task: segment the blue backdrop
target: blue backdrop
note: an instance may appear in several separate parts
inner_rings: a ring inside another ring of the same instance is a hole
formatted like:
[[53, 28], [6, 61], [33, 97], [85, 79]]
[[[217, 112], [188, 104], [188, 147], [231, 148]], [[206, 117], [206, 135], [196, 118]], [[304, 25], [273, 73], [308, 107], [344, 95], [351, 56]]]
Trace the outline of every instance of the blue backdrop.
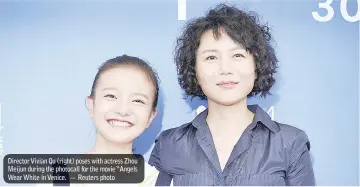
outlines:
[[[107, 59], [124, 54], [139, 56], [150, 62], [158, 71], [162, 81], [158, 116], [145, 134], [136, 140], [136, 149], [148, 159], [155, 138], [160, 131], [180, 125], [189, 121], [196, 115], [195, 110], [200, 106], [206, 106], [205, 102], [197, 100], [192, 101], [183, 99], [183, 94], [178, 85], [172, 54], [176, 38], [185, 22], [177, 19], [178, 0], [136, 1], [119, 1], [51, 1], [0, 1], [0, 8], [0, 130], [2, 155], [13, 153], [78, 153], [86, 151], [94, 144], [95, 130], [85, 107], [85, 97], [90, 94], [91, 85], [99, 65]], [[325, 9], [320, 9], [318, 5], [319, 1], [249, 1], [230, 1], [245, 9], [258, 12], [261, 16], [261, 20], [269, 22], [276, 41], [276, 48], [280, 62], [280, 68], [276, 85], [272, 91], [273, 95], [265, 100], [257, 98], [251, 99], [250, 103], [258, 103], [273, 116], [275, 120], [298, 127], [306, 131], [312, 143], [312, 155], [316, 178], [318, 185], [359, 185], [359, 22], [349, 22], [344, 19], [340, 10], [340, 1], [333, 2], [334, 17], [326, 22], [320, 22], [314, 19], [311, 12], [316, 11], [322, 16], [326, 14]], [[222, 1], [214, 0], [187, 0], [186, 11], [187, 20], [202, 15], [210, 7]], [[356, 15], [358, 2], [349, 0], [347, 8], [348, 15]]]

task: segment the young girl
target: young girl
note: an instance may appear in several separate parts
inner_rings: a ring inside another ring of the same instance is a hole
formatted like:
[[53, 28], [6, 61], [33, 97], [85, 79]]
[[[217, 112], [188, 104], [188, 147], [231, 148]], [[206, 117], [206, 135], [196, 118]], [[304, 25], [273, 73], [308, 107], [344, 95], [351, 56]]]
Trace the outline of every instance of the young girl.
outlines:
[[157, 139], [149, 163], [157, 168], [160, 172], [156, 185], [169, 185], [172, 180], [174, 185], [191, 186], [213, 186], [252, 185], [261, 186], [274, 185], [278, 186], [291, 185], [315, 185], [314, 175], [309, 153], [310, 144], [306, 133], [300, 129], [273, 121], [267, 113], [257, 105], [247, 106], [247, 98], [258, 95], [266, 96], [275, 82], [274, 76], [277, 68], [277, 58], [271, 44], [271, 35], [267, 26], [258, 23], [256, 15], [247, 13], [234, 7], [221, 4], [208, 12], [206, 16], [191, 21], [185, 28], [183, 35], [178, 39], [175, 58], [179, 79], [179, 84], [189, 96], [207, 99], [208, 109], [196, 116], [194, 120], [179, 127], [163, 131]]
[[[147, 63], [140, 58], [124, 55], [107, 61], [100, 67], [93, 83], [90, 96], [87, 99], [87, 104], [90, 116], [93, 120], [97, 131], [96, 141], [95, 144], [88, 154], [133, 154], [133, 145], [134, 139], [142, 134], [149, 126], [157, 114], [157, 109], [159, 86], [157, 73]], [[146, 186], [155, 184], [157, 173], [157, 169], [148, 165], [145, 161], [145, 178], [142, 184]]]
[[[87, 104], [89, 113], [97, 130], [96, 141], [93, 147], [85, 154], [133, 154], [133, 145], [134, 139], [142, 134], [149, 126], [157, 114], [157, 107], [159, 87], [158, 78], [156, 73], [146, 62], [138, 58], [124, 55], [106, 61], [99, 69], [92, 86], [91, 93], [87, 98]], [[145, 161], [145, 178], [143, 182], [139, 184], [124, 184], [126, 186], [154, 186], [158, 172], [155, 168], [150, 166]], [[99, 184], [82, 184], [74, 183], [69, 186], [81, 186], [85, 187], [92, 186], [118, 186], [122, 184], [98, 183]]]

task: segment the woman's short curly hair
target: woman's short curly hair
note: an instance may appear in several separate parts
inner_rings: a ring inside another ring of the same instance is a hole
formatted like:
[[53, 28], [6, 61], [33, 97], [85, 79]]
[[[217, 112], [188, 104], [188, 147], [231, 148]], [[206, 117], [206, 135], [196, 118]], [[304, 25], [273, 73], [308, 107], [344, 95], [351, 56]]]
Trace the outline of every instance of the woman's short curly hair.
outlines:
[[178, 76], [178, 81], [182, 89], [186, 92], [187, 96], [196, 97], [203, 99], [207, 98], [197, 81], [195, 68], [196, 58], [196, 53], [200, 44], [200, 40], [203, 33], [209, 30], [213, 30], [214, 36], [217, 40], [220, 36], [220, 29], [224, 30], [230, 38], [242, 46], [254, 56], [257, 77], [252, 90], [247, 96], [250, 97], [260, 94], [260, 96], [265, 97], [270, 94], [270, 90], [275, 83], [275, 78], [274, 78], [278, 65], [278, 60], [271, 44], [272, 37], [268, 26], [259, 23], [259, 19], [257, 14], [253, 12], [248, 13], [233, 6], [231, 6], [221, 3], [206, 13], [205, 17], [197, 18], [187, 23], [182, 34], [177, 40], [174, 55]]

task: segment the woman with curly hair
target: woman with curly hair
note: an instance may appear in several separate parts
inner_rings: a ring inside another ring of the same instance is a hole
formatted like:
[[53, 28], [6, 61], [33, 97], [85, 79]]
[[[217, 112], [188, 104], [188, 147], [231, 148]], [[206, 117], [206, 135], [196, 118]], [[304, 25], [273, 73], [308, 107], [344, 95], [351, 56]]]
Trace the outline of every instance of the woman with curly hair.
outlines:
[[278, 66], [278, 61], [271, 43], [272, 37], [268, 27], [260, 24], [256, 14], [251, 14], [231, 6], [220, 4], [208, 12], [205, 17], [197, 18], [187, 24], [182, 35], [178, 39], [175, 54], [179, 85], [192, 98], [197, 97], [207, 100], [209, 108], [196, 116], [194, 120], [181, 126], [163, 131], [157, 139], [149, 163], [160, 171], [156, 185], [169, 185], [172, 180], [173, 185], [207, 186], [258, 185], [256, 186], [271, 185], [281, 186], [288, 185], [315, 185], [314, 175], [309, 152], [310, 148], [309, 139], [304, 131], [295, 127], [273, 121], [269, 115], [258, 105], [247, 105], [247, 98], [259, 95], [266, 98], [275, 82], [274, 76]]

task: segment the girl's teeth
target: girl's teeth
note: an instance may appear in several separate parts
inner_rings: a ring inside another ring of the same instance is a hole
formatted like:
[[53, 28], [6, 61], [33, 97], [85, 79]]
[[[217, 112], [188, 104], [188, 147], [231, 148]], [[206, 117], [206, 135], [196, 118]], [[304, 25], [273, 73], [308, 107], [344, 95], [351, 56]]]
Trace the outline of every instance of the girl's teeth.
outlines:
[[121, 127], [130, 127], [131, 125], [130, 124], [126, 122], [122, 122], [114, 120], [110, 121], [109, 120], [109, 124], [114, 125]]

